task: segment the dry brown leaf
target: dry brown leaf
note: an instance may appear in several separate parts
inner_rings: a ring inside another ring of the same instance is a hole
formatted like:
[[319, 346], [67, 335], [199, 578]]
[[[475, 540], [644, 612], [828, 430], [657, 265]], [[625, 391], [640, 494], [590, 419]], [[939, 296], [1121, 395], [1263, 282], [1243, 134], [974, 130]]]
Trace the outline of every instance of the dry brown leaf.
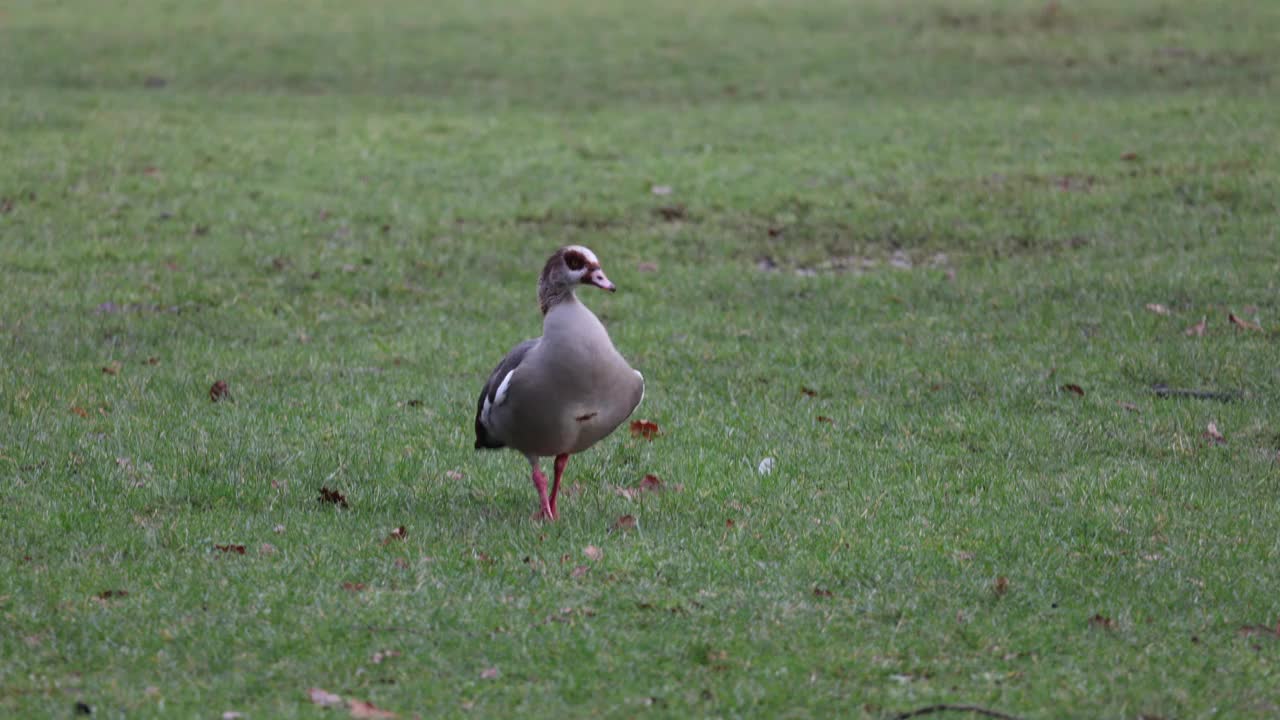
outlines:
[[1139, 155], [1135, 152], [1130, 151], [1122, 154], [1121, 157], [1122, 160], [1128, 162], [1134, 162], [1139, 160]]
[[626, 531], [636, 528], [636, 519], [633, 515], [627, 514], [619, 517], [613, 525], [613, 529]]
[[730, 518], [725, 520], [725, 528], [734, 528], [736, 524], [734, 519]]
[[686, 219], [687, 217], [687, 210], [683, 204], [676, 204], [676, 205], [657, 207], [654, 212], [663, 220], [669, 222]]
[[347, 500], [341, 492], [324, 487], [321, 487], [319, 501], [326, 504], [333, 504], [343, 508], [349, 507]]
[[1200, 337], [1204, 336], [1207, 325], [1207, 317], [1202, 317], [1202, 320], [1198, 323], [1188, 327], [1184, 332], [1186, 336]]
[[806, 386], [801, 386], [800, 391], [806, 396], [811, 397], [815, 397], [819, 394], [817, 391]]
[[1082, 397], [1086, 394], [1084, 390], [1079, 384], [1069, 383], [1061, 386], [1062, 391], [1068, 391]]
[[393, 718], [398, 717], [395, 713], [376, 707], [373, 703], [365, 701], [353, 699], [348, 699], [346, 705], [351, 718], [355, 718], [359, 720], [373, 720]]
[[118, 361], [112, 361], [110, 364], [101, 368], [101, 373], [112, 376], [118, 375], [123, 365]]
[[1115, 629], [1115, 623], [1111, 618], [1104, 616], [1099, 613], [1088, 619], [1088, 624], [1092, 627], [1108, 630], [1112, 630]]
[[658, 424], [649, 420], [645, 419], [643, 420], [635, 420], [630, 423], [630, 432], [633, 437], [642, 437], [647, 440], [653, 440], [660, 432]]
[[821, 415], [817, 415], [816, 420], [821, 423], [834, 424], [833, 419], [827, 416]]
[[246, 554], [246, 546], [239, 544], [224, 544], [226, 545], [215, 544], [214, 546], [216, 550], [226, 553], [237, 554], [242, 555]]
[[103, 600], [122, 598], [129, 596], [129, 592], [125, 590], [104, 590], [96, 595], [96, 597]]
[[833, 592], [828, 589], [824, 589], [816, 586], [813, 589], [813, 597], [828, 598], [833, 597]]
[[1162, 304], [1156, 303], [1149, 303], [1145, 305], [1145, 309], [1153, 313], [1166, 316], [1170, 314], [1170, 311], [1168, 307]]
[[1277, 622], [1274, 628], [1263, 625], [1246, 625], [1239, 628], [1238, 634], [1245, 637], [1257, 635], [1268, 636], [1276, 639], [1280, 639], [1280, 621]]
[[229, 387], [225, 380], [218, 380], [210, 387], [209, 394], [211, 402], [218, 402], [231, 399]]
[[404, 540], [407, 534], [406, 528], [402, 525], [392, 530], [387, 537], [383, 540], [382, 544], [386, 545], [394, 541], [400, 541]]
[[1209, 440], [1214, 444], [1223, 445], [1227, 444], [1226, 439], [1218, 429], [1215, 422], [1209, 422], [1205, 431], [1202, 436]]
[[1119, 401], [1117, 404], [1122, 408], [1130, 412], [1138, 413], [1140, 411], [1137, 405], [1127, 402]]
[[363, 591], [367, 587], [364, 583], [352, 582], [344, 582], [341, 588], [350, 592], [358, 592]]
[[598, 546], [590, 545], [583, 550], [584, 555], [589, 559], [593, 561], [598, 561], [603, 557], [603, 552]]
[[321, 707], [333, 707], [343, 704], [343, 700], [341, 696], [329, 692], [319, 688], [313, 687], [308, 689], [307, 693], [309, 699], [312, 703]]
[[994, 593], [998, 598], [1003, 596], [1009, 591], [1009, 582], [1006, 576], [1001, 575], [996, 578], [992, 587]]
[[82, 407], [78, 406], [72, 406], [70, 409], [71, 412], [77, 415], [82, 418], [88, 418], [90, 413]]
[[1236, 316], [1234, 313], [1229, 313], [1229, 321], [1234, 325], [1240, 328], [1248, 330], [1259, 331], [1263, 329], [1260, 325]]
[[651, 474], [646, 474], [642, 479], [638, 488], [643, 491], [659, 491], [664, 489], [663, 481], [655, 475]]

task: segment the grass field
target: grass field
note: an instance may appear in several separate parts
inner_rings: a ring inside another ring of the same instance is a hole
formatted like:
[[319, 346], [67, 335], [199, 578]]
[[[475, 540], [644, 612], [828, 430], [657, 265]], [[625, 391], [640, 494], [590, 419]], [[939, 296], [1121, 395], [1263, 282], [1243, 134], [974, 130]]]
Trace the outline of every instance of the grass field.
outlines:
[[[971, 704], [1023, 718], [1272, 718], [1280, 705], [1280, 3], [1213, 0], [862, 2], [535, 0], [464, 3], [139, 0], [127, 3], [13, 1], [0, 5], [0, 706], [2, 717], [317, 717], [372, 714], [363, 704], [323, 708], [307, 696], [315, 687], [407, 717], [891, 717], [933, 704]], [[471, 418], [480, 383], [509, 346], [540, 331], [533, 282], [546, 254], [569, 241], [594, 248], [620, 292], [582, 294], [649, 385], [639, 414], [662, 428], [652, 442], [621, 432], [570, 463], [560, 523], [530, 521], [536, 498], [519, 455], [473, 452]], [[661, 477], [665, 491], [630, 493], [647, 473]], [[345, 494], [347, 508], [319, 501], [322, 487]], [[1202, 395], [1157, 396], [1157, 384]], [[232, 397], [209, 401], [219, 379]]]

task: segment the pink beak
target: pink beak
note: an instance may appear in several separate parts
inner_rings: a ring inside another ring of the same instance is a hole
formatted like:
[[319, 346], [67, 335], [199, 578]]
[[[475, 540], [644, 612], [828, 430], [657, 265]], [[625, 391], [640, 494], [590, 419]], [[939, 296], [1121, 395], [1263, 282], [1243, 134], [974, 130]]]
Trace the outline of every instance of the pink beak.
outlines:
[[585, 284], [589, 284], [610, 292], [616, 292], [616, 287], [606, 276], [600, 268], [592, 269], [581, 281]]

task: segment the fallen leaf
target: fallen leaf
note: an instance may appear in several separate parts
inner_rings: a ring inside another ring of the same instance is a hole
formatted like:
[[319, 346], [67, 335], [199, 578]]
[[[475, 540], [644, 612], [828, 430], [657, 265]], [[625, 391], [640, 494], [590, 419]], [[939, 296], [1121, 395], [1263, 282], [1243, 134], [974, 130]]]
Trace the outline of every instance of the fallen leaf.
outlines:
[[342, 697], [319, 688], [312, 687], [307, 690], [308, 698], [312, 703], [321, 707], [333, 707], [343, 704]]
[[805, 386], [801, 386], [800, 391], [805, 395], [809, 397], [816, 397], [818, 393], [816, 390], [810, 388]]
[[1006, 576], [1001, 575], [996, 578], [992, 587], [994, 594], [998, 597], [1002, 597], [1008, 592], [1009, 586], [1009, 582]]
[[1214, 444], [1223, 445], [1227, 444], [1225, 437], [1220, 433], [1216, 425], [1216, 422], [1210, 422], [1208, 424], [1206, 430], [1202, 435], [1204, 437], [1209, 440]]
[[652, 474], [646, 474], [640, 481], [639, 489], [643, 491], [660, 491], [664, 489], [663, 482], [660, 478]]
[[130, 593], [125, 590], [103, 590], [95, 596], [98, 598], [104, 600], [127, 597]]
[[684, 205], [680, 204], [676, 205], [657, 207], [654, 211], [659, 217], [668, 222], [673, 222], [679, 220], [687, 219], [687, 211]]
[[764, 457], [758, 465], [757, 470], [759, 475], [767, 475], [771, 474], [774, 468], [775, 462], [772, 457]]
[[400, 541], [404, 540], [407, 534], [405, 526], [399, 526], [391, 531], [387, 537], [383, 540], [382, 544], [386, 545], [394, 541]]
[[154, 366], [159, 364], [160, 360], [157, 356], [149, 356], [144, 362], [144, 364], [150, 365]]
[[833, 597], [833, 593], [831, 590], [818, 587], [815, 586], [812, 591], [814, 597], [827, 598]]
[[1121, 157], [1122, 160], [1128, 162], [1134, 162], [1139, 160], [1139, 155], [1135, 152], [1130, 151], [1122, 154]]
[[396, 713], [378, 708], [373, 703], [361, 700], [352, 699], [348, 699], [346, 705], [351, 718], [355, 718], [359, 720], [370, 720], [392, 718], [397, 718]]
[[585, 576], [589, 570], [589, 566], [583, 565], [576, 565], [571, 572], [571, 578], [579, 578]]
[[736, 523], [734, 519], [730, 518], [725, 520], [725, 528], [734, 528]]
[[112, 361], [109, 365], [101, 367], [101, 371], [103, 374], [113, 376], [118, 375], [123, 365], [118, 361]]
[[1128, 411], [1136, 413], [1140, 412], [1138, 406], [1132, 403], [1120, 401], [1121, 402], [1116, 403], [1122, 408]]
[[1166, 316], [1170, 314], [1170, 311], [1168, 307], [1162, 304], [1156, 303], [1149, 303], [1145, 305], [1145, 309], [1156, 314]]
[[500, 671], [495, 667], [490, 667], [482, 670], [480, 674], [481, 679], [497, 679], [500, 675]]
[[462, 472], [455, 470], [450, 470], [445, 473], [447, 479], [454, 481], [459, 481], [465, 478]]
[[827, 416], [821, 415], [817, 415], [816, 420], [823, 423], [834, 424], [833, 419]]
[[642, 437], [647, 440], [653, 440], [660, 432], [658, 424], [646, 419], [644, 420], [635, 420], [630, 423], [630, 432], [633, 437]]
[[72, 406], [70, 409], [71, 412], [77, 415], [82, 418], [88, 418], [89, 414], [87, 410], [79, 406]]
[[1187, 336], [1201, 337], [1205, 334], [1207, 322], [1207, 317], [1202, 317], [1202, 320], [1198, 323], [1188, 327], [1184, 332]]
[[667, 196], [672, 194], [673, 188], [668, 185], [653, 185], [650, 190], [652, 194], [659, 196]]
[[1279, 620], [1274, 628], [1263, 625], [1246, 625], [1239, 628], [1238, 633], [1242, 636], [1262, 635], [1280, 639], [1280, 621]]
[[1081, 397], [1085, 396], [1085, 391], [1080, 385], [1072, 383], [1061, 385], [1061, 390], [1074, 393]]
[[367, 587], [364, 583], [352, 582], [345, 582], [341, 584], [343, 589], [352, 592], [358, 592], [363, 591]]
[[209, 394], [211, 402], [218, 402], [231, 399], [228, 384], [223, 380], [218, 380], [210, 387]]
[[598, 546], [590, 545], [583, 550], [584, 555], [589, 559], [593, 561], [598, 561], [603, 557], [603, 552]]
[[246, 554], [246, 546], [239, 544], [224, 544], [226, 545], [214, 544], [215, 549], [224, 553], [229, 553], [242, 555]]
[[1107, 630], [1111, 630], [1115, 629], [1115, 623], [1111, 618], [1104, 616], [1099, 613], [1088, 619], [1088, 623], [1090, 626]]
[[341, 492], [324, 487], [321, 487], [319, 502], [333, 504], [343, 508], [349, 507], [347, 500]]
[[1261, 331], [1263, 328], [1259, 325], [1250, 321], [1240, 318], [1233, 313], [1229, 313], [1229, 321], [1238, 327], [1248, 330]]
[[636, 526], [636, 519], [633, 515], [627, 514], [619, 517], [613, 524], [613, 529], [624, 531], [634, 529]]

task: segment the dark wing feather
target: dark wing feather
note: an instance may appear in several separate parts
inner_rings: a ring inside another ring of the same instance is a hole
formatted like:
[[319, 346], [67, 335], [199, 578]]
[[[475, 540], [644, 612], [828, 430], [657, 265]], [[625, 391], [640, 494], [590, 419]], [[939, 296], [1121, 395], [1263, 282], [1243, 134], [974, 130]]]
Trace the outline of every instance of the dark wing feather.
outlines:
[[527, 353], [537, 344], [538, 339], [531, 339], [522, 342], [513, 348], [503, 359], [490, 375], [484, 386], [478, 399], [475, 419], [476, 449], [488, 448], [493, 449], [505, 447], [503, 443], [492, 435], [482, 421], [482, 413], [486, 398], [493, 404], [496, 400], [496, 394], [503, 379], [522, 362]]

